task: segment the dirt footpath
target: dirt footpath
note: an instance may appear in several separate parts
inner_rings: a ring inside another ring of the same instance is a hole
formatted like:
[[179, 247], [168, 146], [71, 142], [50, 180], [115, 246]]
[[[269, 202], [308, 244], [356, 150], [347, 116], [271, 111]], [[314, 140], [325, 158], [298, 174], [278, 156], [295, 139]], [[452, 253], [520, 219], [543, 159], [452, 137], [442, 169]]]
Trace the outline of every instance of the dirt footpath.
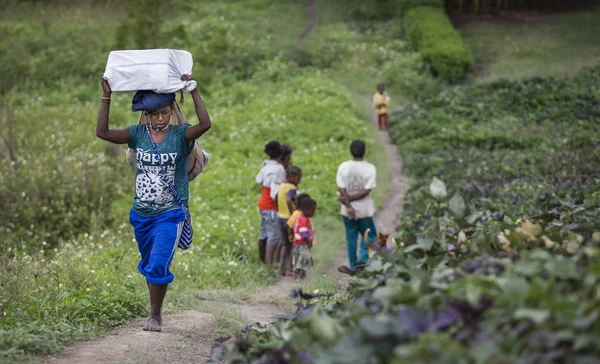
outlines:
[[[214, 315], [195, 311], [186, 311], [164, 316], [162, 333], [145, 332], [140, 329], [145, 318], [137, 319], [128, 325], [118, 328], [108, 336], [75, 343], [67, 347], [61, 356], [44, 358], [44, 362], [57, 364], [82, 363], [203, 363], [209, 358], [211, 348], [218, 336], [213, 325]], [[280, 279], [277, 283], [260, 289], [246, 297], [241, 298], [233, 292], [225, 291], [209, 291], [199, 292], [198, 297], [201, 307], [220, 309], [239, 314], [249, 323], [259, 322], [265, 324], [272, 321], [272, 317], [292, 308], [286, 299], [292, 288], [298, 287], [298, 282], [292, 279]], [[394, 233], [402, 209], [405, 192], [405, 180], [402, 171], [402, 162], [396, 146], [392, 144], [386, 131], [379, 131], [379, 135], [386, 148], [392, 174], [392, 178], [387, 187], [386, 197], [376, 216], [377, 228], [385, 233]], [[332, 277], [338, 286], [344, 287], [348, 284], [350, 277], [339, 273], [335, 267], [347, 264], [347, 254], [345, 249], [341, 249], [332, 267]]]

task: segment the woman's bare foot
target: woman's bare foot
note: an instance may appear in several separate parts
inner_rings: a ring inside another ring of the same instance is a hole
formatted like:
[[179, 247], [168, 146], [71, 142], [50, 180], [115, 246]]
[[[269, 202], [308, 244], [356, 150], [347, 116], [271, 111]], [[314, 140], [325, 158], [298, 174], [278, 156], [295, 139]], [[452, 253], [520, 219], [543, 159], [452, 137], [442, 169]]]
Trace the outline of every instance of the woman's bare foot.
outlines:
[[148, 320], [143, 328], [144, 331], [149, 331], [160, 332], [161, 330], [161, 320], [162, 319], [151, 316], [148, 319]]

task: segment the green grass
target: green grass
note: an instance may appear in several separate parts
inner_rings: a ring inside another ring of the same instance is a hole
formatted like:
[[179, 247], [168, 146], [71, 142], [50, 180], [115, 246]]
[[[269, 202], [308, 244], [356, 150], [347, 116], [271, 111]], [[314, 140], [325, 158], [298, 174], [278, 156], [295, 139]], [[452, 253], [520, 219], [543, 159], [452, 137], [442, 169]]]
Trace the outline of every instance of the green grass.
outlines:
[[571, 74], [582, 68], [600, 63], [600, 44], [598, 34], [600, 34], [600, 24], [597, 20], [600, 16], [600, 7], [593, 11], [569, 13], [532, 17], [528, 20], [502, 23], [473, 23], [460, 30], [464, 40], [471, 48], [474, 55], [485, 67], [475, 80], [477, 82], [489, 82], [501, 79], [521, 79], [536, 76], [546, 76]]
[[[138, 253], [127, 218], [133, 191], [133, 172], [126, 166], [123, 147], [115, 157], [106, 154], [106, 145], [93, 133], [100, 90], [94, 68], [103, 67], [110, 41], [86, 44], [87, 37], [95, 39], [105, 15], [100, 8], [95, 19], [75, 10], [60, 12], [61, 17], [44, 16], [45, 26], [22, 15], [4, 18], [0, 24], [6, 30], [17, 24], [21, 32], [11, 31], [12, 36], [35, 45], [43, 40], [43, 28], [63, 30], [45, 50], [45, 58], [54, 61], [42, 70], [33, 63], [24, 68], [34, 91], [10, 90], [3, 96], [13, 113], [2, 115], [3, 131], [9, 123], [15, 125], [14, 141], [18, 168], [13, 168], [3, 148], [0, 154], [0, 193], [4, 204], [0, 234], [3, 241], [0, 271], [4, 281], [0, 289], [0, 354], [12, 358], [24, 353], [55, 353], [68, 341], [98, 334], [147, 312], [147, 293], [143, 279], [136, 269]], [[317, 226], [320, 242], [315, 251], [318, 256], [314, 274], [326, 274], [344, 239], [336, 196], [335, 175], [338, 165], [349, 158], [348, 145], [355, 138], [367, 139], [368, 157], [379, 167], [377, 198], [379, 202], [385, 189], [385, 154], [377, 139], [370, 116], [361, 100], [318, 68], [301, 69], [277, 55], [294, 44], [305, 23], [291, 5], [263, 1], [207, 6], [193, 4], [189, 17], [179, 19], [194, 34], [183, 47], [198, 50], [206, 39], [218, 39], [225, 31], [228, 47], [225, 55], [245, 67], [247, 51], [257, 56], [239, 73], [217, 66], [205, 98], [214, 126], [201, 142], [213, 157], [204, 174], [191, 184], [190, 204], [196, 236], [191, 250], [177, 253], [172, 267], [176, 280], [170, 289], [165, 308], [167, 312], [195, 306], [194, 291], [213, 288], [234, 290], [268, 285], [276, 274], [258, 262], [256, 244], [259, 218], [255, 206], [260, 190], [253, 180], [263, 158], [262, 148], [269, 139], [279, 139], [294, 147], [293, 162], [303, 168], [304, 176], [300, 189], [311, 194], [319, 203]], [[72, 53], [60, 51], [61, 36], [69, 36], [93, 62], [84, 64], [85, 71], [62, 78], [49, 76], [61, 65], [72, 61]], [[111, 125], [121, 128], [138, 120], [129, 110], [131, 95], [114, 95], [111, 107]], [[25, 59], [33, 56], [18, 47], [0, 57], [3, 65], [10, 65], [9, 57]], [[189, 96], [184, 106], [184, 113], [192, 120], [193, 111]], [[269, 40], [269, 31], [292, 24]], [[276, 23], [262, 22], [272, 14], [278, 14]], [[233, 321], [223, 316], [223, 331]]]

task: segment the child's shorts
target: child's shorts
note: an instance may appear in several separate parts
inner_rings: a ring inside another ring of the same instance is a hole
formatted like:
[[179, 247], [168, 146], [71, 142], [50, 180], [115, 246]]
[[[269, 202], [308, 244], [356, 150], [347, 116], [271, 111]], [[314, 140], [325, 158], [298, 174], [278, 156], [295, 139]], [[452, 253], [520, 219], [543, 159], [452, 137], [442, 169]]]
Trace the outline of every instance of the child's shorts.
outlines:
[[138, 247], [141, 257], [138, 267], [139, 272], [144, 275], [149, 283], [154, 284], [162, 285], [171, 283], [174, 279], [174, 275], [170, 272], [170, 267], [178, 242], [186, 215], [182, 209], [178, 209], [165, 212], [156, 216], [147, 217], [141, 216], [131, 210], [130, 215], [130, 222], [134, 229], [135, 237], [138, 243]]
[[310, 267], [312, 260], [312, 256], [309, 248], [307, 244], [297, 244], [293, 246], [294, 265], [294, 269], [298, 270], [302, 270], [306, 271]]
[[267, 240], [267, 245], [277, 245], [280, 241], [280, 229], [278, 221], [277, 210], [259, 210], [261, 219], [260, 227], [259, 240]]

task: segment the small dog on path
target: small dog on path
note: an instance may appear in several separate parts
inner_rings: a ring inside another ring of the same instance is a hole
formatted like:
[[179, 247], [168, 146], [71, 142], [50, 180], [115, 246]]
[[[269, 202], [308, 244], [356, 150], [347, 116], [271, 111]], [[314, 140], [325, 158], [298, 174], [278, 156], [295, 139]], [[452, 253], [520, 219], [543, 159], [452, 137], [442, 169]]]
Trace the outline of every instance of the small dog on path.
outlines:
[[[367, 229], [364, 234], [364, 238], [372, 252], [369, 256], [376, 256], [383, 250], [390, 251], [387, 247], [387, 241], [390, 235], [391, 234], [384, 234], [380, 232], [377, 233], [375, 240], [371, 241], [370, 242], [369, 237], [370, 229]], [[352, 269], [346, 266], [342, 266], [338, 267], [338, 271], [345, 274], [352, 276], [361, 271], [366, 267], [367, 263], [362, 262], [358, 261], [357, 264], [356, 269]], [[391, 252], [396, 249], [393, 249]]]

